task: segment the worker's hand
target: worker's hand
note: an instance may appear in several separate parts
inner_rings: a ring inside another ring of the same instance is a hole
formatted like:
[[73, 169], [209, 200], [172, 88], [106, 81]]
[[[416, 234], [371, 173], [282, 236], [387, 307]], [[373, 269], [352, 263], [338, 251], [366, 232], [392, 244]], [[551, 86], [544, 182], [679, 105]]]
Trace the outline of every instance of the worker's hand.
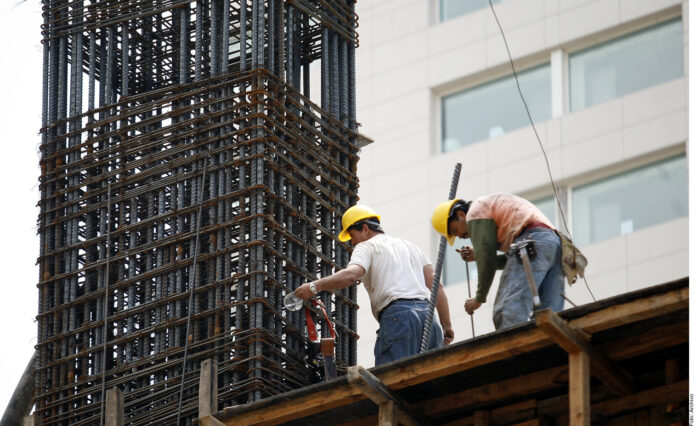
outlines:
[[474, 251], [472, 247], [463, 247], [460, 249], [455, 249], [460, 255], [463, 260], [466, 261], [475, 261]]
[[448, 345], [453, 341], [454, 337], [454, 331], [451, 325], [445, 326], [443, 324], [444, 344], [444, 345]]
[[464, 306], [467, 313], [471, 315], [472, 315], [474, 311], [478, 309], [481, 305], [481, 302], [478, 301], [474, 298], [470, 298], [472, 299], [467, 299]]
[[295, 295], [301, 299], [306, 300], [311, 299], [314, 295], [310, 288], [310, 283], [305, 283], [298, 287], [295, 291]]

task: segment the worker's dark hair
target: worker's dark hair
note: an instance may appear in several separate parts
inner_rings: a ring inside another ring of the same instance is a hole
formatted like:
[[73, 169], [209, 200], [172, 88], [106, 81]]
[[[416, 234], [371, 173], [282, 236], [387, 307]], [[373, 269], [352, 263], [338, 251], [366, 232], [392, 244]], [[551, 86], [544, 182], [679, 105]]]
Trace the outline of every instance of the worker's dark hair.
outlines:
[[471, 201], [458, 200], [451, 207], [447, 223], [448, 229], [450, 224], [452, 220], [456, 218], [456, 212], [461, 211], [467, 215], [469, 208], [471, 204]]
[[350, 226], [347, 230], [353, 229], [358, 230], [362, 229], [363, 224], [367, 225], [372, 231], [380, 233], [384, 233], [379, 220], [375, 217], [371, 217], [359, 221]]

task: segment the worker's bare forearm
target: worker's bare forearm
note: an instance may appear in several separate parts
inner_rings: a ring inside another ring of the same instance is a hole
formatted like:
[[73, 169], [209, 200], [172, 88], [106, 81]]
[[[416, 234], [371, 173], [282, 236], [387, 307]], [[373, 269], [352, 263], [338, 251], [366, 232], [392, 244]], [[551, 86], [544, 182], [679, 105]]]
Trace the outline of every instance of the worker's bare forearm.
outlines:
[[318, 291], [326, 291], [334, 289], [340, 289], [348, 287], [356, 282], [361, 277], [364, 272], [363, 268], [357, 265], [349, 265], [348, 267], [333, 274], [327, 277], [321, 278], [315, 281], [314, 282]]
[[[442, 284], [440, 283], [438, 290], [438, 293], [436, 301], [436, 306], [441, 325], [445, 328], [451, 327], [450, 313], [449, 309], [448, 300]], [[428, 289], [432, 290], [432, 286], [434, 282], [434, 269], [431, 264], [424, 266], [423, 271], [426, 285]]]
[[450, 311], [449, 308], [448, 299], [445, 292], [444, 287], [440, 284], [439, 288], [436, 302], [436, 306], [441, 325], [445, 328], [451, 327]]

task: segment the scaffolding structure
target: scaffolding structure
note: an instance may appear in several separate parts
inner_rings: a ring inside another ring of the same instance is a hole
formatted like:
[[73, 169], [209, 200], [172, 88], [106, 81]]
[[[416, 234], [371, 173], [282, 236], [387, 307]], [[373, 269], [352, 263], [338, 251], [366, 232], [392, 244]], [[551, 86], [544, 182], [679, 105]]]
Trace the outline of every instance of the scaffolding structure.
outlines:
[[[40, 236], [38, 338], [34, 401], [45, 424], [101, 424], [106, 388], [119, 387], [124, 393], [127, 424], [189, 424], [196, 416], [200, 361], [209, 358], [218, 362], [220, 406], [244, 404], [316, 382], [320, 369], [306, 361], [307, 342], [303, 315], [282, 308], [283, 296], [311, 278], [326, 275], [348, 263], [349, 247], [336, 239], [342, 212], [357, 201], [357, 143], [354, 75], [357, 19], [352, 0], [44, 0], [43, 50], [44, 58], [39, 232]], [[355, 287], [321, 295], [337, 327], [336, 358], [340, 368], [356, 364], [356, 292]], [[321, 107], [309, 101], [310, 63], [320, 61]]]

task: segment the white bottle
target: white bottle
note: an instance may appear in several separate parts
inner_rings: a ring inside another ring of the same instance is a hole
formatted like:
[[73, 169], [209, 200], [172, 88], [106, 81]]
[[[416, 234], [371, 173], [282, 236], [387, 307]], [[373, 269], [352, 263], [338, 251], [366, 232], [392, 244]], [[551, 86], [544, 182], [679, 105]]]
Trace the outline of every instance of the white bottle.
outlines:
[[288, 310], [292, 311], [296, 311], [302, 308], [303, 304], [303, 300], [296, 296], [293, 290], [293, 292], [287, 294], [284, 298], [284, 305]]

